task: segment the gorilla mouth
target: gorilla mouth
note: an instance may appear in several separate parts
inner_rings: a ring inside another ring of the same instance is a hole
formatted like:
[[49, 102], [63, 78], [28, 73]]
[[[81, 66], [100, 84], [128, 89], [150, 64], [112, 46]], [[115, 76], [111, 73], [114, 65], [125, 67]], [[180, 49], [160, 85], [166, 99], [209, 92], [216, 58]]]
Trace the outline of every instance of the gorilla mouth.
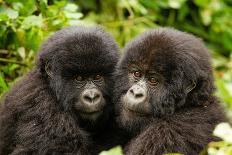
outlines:
[[150, 114], [140, 111], [136, 110], [133, 110], [127, 107], [124, 107], [123, 110], [128, 114], [134, 116], [135, 115], [141, 117], [148, 117]]
[[95, 121], [102, 115], [103, 111], [99, 111], [87, 112], [82, 112], [84, 111], [80, 112], [80, 117], [81, 115], [82, 119]]
[[90, 115], [88, 116], [93, 115], [97, 115], [102, 113], [102, 111], [100, 110], [98, 111], [94, 111], [90, 112], [80, 111], [81, 116], [82, 115], [85, 115], [87, 116]]

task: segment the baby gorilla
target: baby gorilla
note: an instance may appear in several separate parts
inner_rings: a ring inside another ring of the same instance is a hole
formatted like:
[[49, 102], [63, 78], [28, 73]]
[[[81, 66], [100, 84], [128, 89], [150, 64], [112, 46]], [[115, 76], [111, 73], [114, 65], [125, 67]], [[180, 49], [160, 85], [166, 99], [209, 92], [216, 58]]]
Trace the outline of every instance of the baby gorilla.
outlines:
[[[43, 44], [37, 62], [37, 66], [21, 80], [6, 94], [0, 109], [0, 154], [3, 155], [9, 154], [13, 155], [20, 154], [37, 154], [41, 155], [54, 154], [86, 154], [90, 153], [89, 144], [101, 145], [101, 141], [104, 141], [104, 136], [108, 134], [108, 130], [112, 131], [112, 120], [113, 110], [110, 97], [113, 83], [111, 76], [118, 59], [118, 46], [112, 37], [99, 28], [93, 27], [69, 27], [56, 33]], [[100, 147], [93, 148], [95, 152]]]
[[115, 100], [119, 124], [126, 129], [133, 138], [125, 148], [126, 154], [135, 155], [159, 155], [172, 152], [177, 152], [189, 155], [195, 155], [199, 153], [207, 143], [213, 140], [218, 140], [211, 135], [214, 128], [219, 122], [226, 121], [223, 111], [218, 104], [217, 98], [213, 96], [214, 90], [212, 70], [210, 63], [210, 57], [207, 50], [199, 39], [189, 34], [172, 29], [166, 28], [159, 28], [161, 29], [151, 30], [145, 33], [126, 45], [123, 57], [120, 59], [115, 76], [116, 82], [114, 90], [114, 102]]

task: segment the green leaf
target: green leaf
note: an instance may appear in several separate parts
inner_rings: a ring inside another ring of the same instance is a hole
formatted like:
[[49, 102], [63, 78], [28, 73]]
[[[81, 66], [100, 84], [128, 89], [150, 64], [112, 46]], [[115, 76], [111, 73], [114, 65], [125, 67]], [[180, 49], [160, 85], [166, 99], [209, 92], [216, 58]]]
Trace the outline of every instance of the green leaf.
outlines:
[[221, 138], [225, 141], [232, 144], [232, 129], [229, 123], [221, 123], [217, 125], [213, 133], [214, 135]]
[[23, 22], [21, 26], [22, 29], [28, 29], [34, 26], [41, 28], [43, 25], [43, 20], [41, 15], [37, 16], [33, 15], [26, 17]]
[[44, 34], [47, 32], [42, 29], [39, 29], [35, 27], [32, 27], [31, 29], [27, 31], [25, 38], [25, 46], [23, 46], [27, 49], [31, 49], [35, 51], [37, 51], [39, 46], [40, 45], [43, 38], [44, 38]]
[[0, 74], [0, 89], [1, 91], [5, 91], [9, 89], [8, 88], [7, 84], [4, 79], [4, 76], [1, 72]]
[[7, 21], [8, 20], [8, 16], [5, 14], [0, 14], [0, 21]]
[[69, 12], [65, 12], [65, 16], [71, 19], [79, 19], [84, 16], [83, 15], [82, 13], [74, 12], [76, 13]]
[[39, 3], [40, 8], [42, 15], [46, 15], [47, 9], [47, 2], [48, 4], [47, 0], [40, 0]]
[[69, 12], [76, 12], [78, 8], [79, 7], [75, 4], [73, 3], [69, 3], [64, 7], [64, 11], [65, 10]]
[[204, 9], [200, 11], [202, 21], [204, 25], [208, 26], [212, 21], [212, 10], [208, 9]]
[[23, 8], [23, 4], [19, 2], [14, 2], [16, 3], [12, 3], [12, 5], [13, 9], [19, 11]]
[[24, 47], [20, 47], [20, 49], [19, 47], [17, 51], [21, 58], [24, 60], [26, 56], [25, 49]]
[[107, 151], [104, 151], [99, 154], [100, 155], [123, 155], [123, 154], [122, 150], [120, 146], [116, 146], [118, 147], [115, 147]]
[[7, 15], [8, 17], [8, 18], [12, 19], [16, 19], [17, 18], [19, 14], [17, 13], [19, 12], [10, 8], [2, 7], [0, 7], [0, 15], [2, 16], [3, 15]]
[[203, 7], [207, 6], [210, 2], [212, 0], [194, 0], [194, 3], [198, 6]]
[[179, 9], [185, 2], [187, 0], [168, 0], [168, 4], [171, 8], [175, 9]]
[[229, 90], [227, 89], [225, 81], [224, 81], [221, 79], [217, 78], [216, 80], [216, 84], [217, 88], [218, 88], [216, 93], [219, 98], [223, 99], [223, 100], [226, 104], [227, 105], [229, 106], [232, 105], [232, 96], [230, 94]]
[[21, 2], [23, 6], [20, 10], [20, 15], [27, 16], [31, 15], [31, 14], [37, 10], [36, 0], [20, 0], [20, 4]]

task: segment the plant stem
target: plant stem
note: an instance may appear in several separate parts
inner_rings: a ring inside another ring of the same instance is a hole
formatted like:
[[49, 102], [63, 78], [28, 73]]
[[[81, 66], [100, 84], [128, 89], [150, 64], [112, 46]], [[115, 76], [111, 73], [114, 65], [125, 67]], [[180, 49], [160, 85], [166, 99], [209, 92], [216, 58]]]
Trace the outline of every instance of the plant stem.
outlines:
[[0, 62], [12, 63], [17, 64], [24, 66], [27, 66], [27, 64], [23, 63], [13, 60], [2, 58], [0, 58]]

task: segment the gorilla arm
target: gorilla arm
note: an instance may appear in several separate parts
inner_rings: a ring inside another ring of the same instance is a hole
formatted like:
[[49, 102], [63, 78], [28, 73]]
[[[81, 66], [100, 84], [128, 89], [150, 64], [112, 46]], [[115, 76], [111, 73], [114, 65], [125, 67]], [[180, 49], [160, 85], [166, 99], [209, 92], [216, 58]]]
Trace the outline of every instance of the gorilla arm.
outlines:
[[212, 135], [212, 129], [219, 123], [225, 120], [223, 113], [221, 109], [218, 104], [214, 102], [207, 106], [188, 109], [182, 109], [174, 114], [175, 115], [165, 116], [161, 118], [154, 118], [154, 123], [146, 129], [141, 132], [138, 136], [131, 140], [125, 149], [127, 155], [132, 155], [136, 154], [145, 155], [152, 155], [150, 154], [161, 155], [167, 153], [197, 154], [211, 141], [219, 140]]

